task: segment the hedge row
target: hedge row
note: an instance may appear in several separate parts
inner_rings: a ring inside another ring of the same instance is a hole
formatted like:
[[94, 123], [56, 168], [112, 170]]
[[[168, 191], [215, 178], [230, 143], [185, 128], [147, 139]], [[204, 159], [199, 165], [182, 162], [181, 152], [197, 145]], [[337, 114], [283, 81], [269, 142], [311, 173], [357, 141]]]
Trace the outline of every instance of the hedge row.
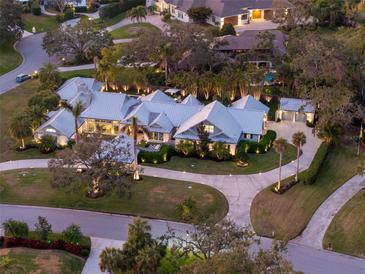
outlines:
[[144, 0], [121, 0], [121, 1], [117, 3], [113, 3], [109, 5], [101, 7], [99, 10], [99, 14], [101, 19], [105, 19], [112, 18], [120, 14], [129, 10], [134, 7], [141, 5], [145, 5], [146, 1]]
[[162, 145], [160, 150], [156, 152], [141, 150], [138, 155], [139, 162], [146, 163], [152, 163], [157, 164], [166, 162], [170, 160], [171, 156], [173, 156], [175, 152], [175, 150], [173, 146], [167, 145]]
[[236, 150], [236, 155], [240, 155], [244, 153], [253, 153], [262, 154], [268, 152], [271, 147], [273, 142], [276, 138], [277, 135], [275, 131], [271, 130], [268, 130], [266, 134], [263, 136], [259, 142], [255, 142], [247, 140], [243, 140], [238, 143]]
[[304, 173], [303, 180], [304, 184], [312, 184], [316, 181], [318, 174], [319, 171], [325, 160], [329, 150], [329, 145], [325, 143], [322, 143], [316, 153], [313, 160], [312, 161], [310, 166]]
[[1, 239], [3, 243], [1, 248], [21, 247], [24, 247], [36, 249], [57, 249], [66, 251], [75, 255], [80, 256], [86, 258], [89, 256], [90, 251], [89, 247], [68, 243], [60, 239], [58, 240], [54, 240], [48, 243], [40, 240], [36, 240], [27, 238], [9, 237], [6, 237]]

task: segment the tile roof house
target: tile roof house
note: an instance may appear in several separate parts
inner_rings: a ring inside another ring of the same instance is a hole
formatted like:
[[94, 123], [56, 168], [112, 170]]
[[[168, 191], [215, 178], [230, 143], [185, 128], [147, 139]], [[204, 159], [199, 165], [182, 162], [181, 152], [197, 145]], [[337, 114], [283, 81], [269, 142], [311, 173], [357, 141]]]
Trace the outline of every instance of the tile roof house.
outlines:
[[[65, 83], [58, 91], [59, 96], [71, 104], [81, 101], [85, 107], [79, 119], [80, 132], [87, 133], [98, 131], [106, 135], [118, 136], [124, 133], [131, 134], [132, 117], [137, 117], [138, 132], [137, 137], [139, 141], [143, 140], [151, 142], [167, 142], [174, 144], [182, 140], [198, 140], [197, 127], [203, 124], [210, 135], [210, 139], [214, 142], [223, 142], [229, 144], [233, 153], [238, 142], [243, 139], [258, 141], [264, 133], [264, 126], [268, 108], [260, 102], [255, 100], [252, 96], [247, 96], [235, 102], [229, 108], [216, 101], [204, 106], [199, 100], [191, 95], [187, 96], [181, 103], [177, 103], [173, 98], [158, 90], [146, 96], [134, 97], [121, 93], [101, 92], [101, 83], [89, 78], [73, 78]], [[52, 135], [56, 137], [59, 145], [66, 145], [68, 140], [74, 136], [74, 118], [70, 112], [62, 108], [49, 114], [49, 119], [36, 130], [34, 135], [37, 140], [43, 135]]]
[[166, 10], [169, 11], [172, 16], [181, 21], [187, 22], [191, 21], [187, 13], [190, 8], [197, 7], [209, 7], [212, 11], [212, 16], [206, 21], [209, 23], [220, 27], [225, 23], [232, 23], [234, 26], [247, 24], [252, 21], [264, 19], [267, 20], [271, 20], [277, 17], [285, 17], [289, 10], [293, 8], [293, 5], [287, 0], [146, 0], [146, 6], [156, 6], [157, 10], [161, 12]]
[[279, 107], [276, 113], [276, 119], [297, 122], [306, 122], [313, 123], [315, 111], [314, 107], [309, 100], [306, 100], [294, 98], [289, 98], [281, 97]]

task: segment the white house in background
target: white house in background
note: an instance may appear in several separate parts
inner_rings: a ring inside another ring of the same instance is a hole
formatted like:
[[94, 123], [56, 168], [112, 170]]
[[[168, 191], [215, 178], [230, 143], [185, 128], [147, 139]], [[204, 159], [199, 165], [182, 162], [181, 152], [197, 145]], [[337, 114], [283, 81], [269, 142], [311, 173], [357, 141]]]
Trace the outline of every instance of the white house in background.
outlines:
[[195, 7], [207, 7], [212, 10], [212, 14], [207, 21], [210, 24], [221, 27], [225, 23], [230, 23], [235, 26], [239, 26], [260, 20], [272, 20], [276, 18], [285, 18], [290, 10], [294, 7], [288, 0], [279, 0], [281, 1], [273, 0], [146, 0], [146, 7], [155, 6], [158, 12], [167, 11], [176, 19], [185, 22], [190, 22], [191, 20], [187, 13], [190, 8]]
[[[209, 133], [209, 138], [214, 142], [223, 142], [229, 145], [232, 154], [234, 154], [236, 145], [240, 140], [246, 139], [258, 142], [265, 131], [265, 122], [269, 108], [249, 95], [235, 102], [229, 108], [216, 101], [204, 106], [198, 99], [191, 95], [187, 96], [181, 103], [177, 103], [173, 98], [158, 89], [146, 96], [134, 97], [121, 93], [101, 92], [102, 83], [90, 78], [82, 78], [78, 77], [69, 80], [57, 91], [60, 97], [71, 104], [81, 101], [85, 107], [78, 121], [79, 131], [83, 133], [92, 133], [98, 131], [105, 135], [118, 136], [122, 134], [131, 134], [132, 117], [137, 117], [138, 132], [137, 137], [138, 141], [144, 140], [150, 142], [176, 144], [182, 140], [198, 140], [197, 126], [203, 125]], [[47, 121], [35, 130], [34, 137], [38, 139], [45, 135], [51, 135], [57, 137], [58, 145], [65, 146], [69, 140], [74, 137], [74, 117], [70, 112], [62, 108], [49, 114]]]
[[309, 123], [313, 123], [314, 119], [315, 109], [313, 105], [311, 104], [309, 100], [298, 99], [294, 98], [284, 98], [284, 97], [280, 99], [279, 107], [276, 113], [276, 119], [287, 121], [300, 122], [304, 122], [308, 121]]

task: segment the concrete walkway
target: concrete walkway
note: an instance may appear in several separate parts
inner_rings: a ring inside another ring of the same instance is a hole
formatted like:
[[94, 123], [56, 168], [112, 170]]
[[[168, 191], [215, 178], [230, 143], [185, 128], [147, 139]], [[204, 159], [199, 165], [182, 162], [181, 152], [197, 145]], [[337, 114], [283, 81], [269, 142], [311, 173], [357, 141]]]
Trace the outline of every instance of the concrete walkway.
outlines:
[[121, 248], [122, 244], [123, 246], [124, 241], [114, 240], [110, 239], [102, 238], [91, 237], [91, 251], [89, 256], [84, 266], [83, 270], [81, 274], [103, 274], [100, 269], [99, 266], [99, 257], [102, 251], [107, 247]]
[[61, 72], [73, 71], [77, 70], [94, 69], [95, 69], [95, 65], [93, 64], [86, 64], [84, 65], [74, 66], [58, 67], [58, 70]]
[[[250, 215], [250, 208], [253, 200], [257, 193], [276, 182], [278, 177], [278, 168], [264, 173], [248, 175], [210, 175], [189, 173], [145, 166], [144, 171], [145, 175], [163, 178], [188, 181], [205, 184], [217, 189], [223, 193], [228, 201], [229, 205], [228, 217], [233, 220], [238, 224], [242, 226], [251, 226]], [[279, 137], [285, 138], [290, 142], [293, 132], [302, 131], [307, 135], [307, 143], [303, 148], [303, 153], [300, 158], [300, 169], [303, 170], [307, 168], [311, 162], [320, 144], [320, 140], [312, 135], [310, 128], [306, 127], [304, 123], [280, 122], [282, 123], [269, 123], [269, 127], [277, 132]], [[28, 160], [12, 161], [0, 163], [0, 171], [29, 168], [47, 168], [48, 159], [44, 159], [34, 160]], [[292, 162], [282, 167], [282, 174], [283, 178], [291, 176], [296, 172], [296, 163]]]
[[44, 5], [40, 5], [41, 10], [42, 14], [49, 16], [57, 16], [57, 14], [49, 12], [45, 9]]
[[319, 249], [323, 248], [322, 244], [324, 236], [328, 228], [334, 217], [343, 206], [357, 193], [363, 188], [365, 187], [365, 176], [359, 176], [359, 175], [352, 178], [334, 192], [331, 196], [326, 199], [316, 211], [312, 217], [306, 228], [300, 236], [292, 241], [299, 244], [308, 246]]

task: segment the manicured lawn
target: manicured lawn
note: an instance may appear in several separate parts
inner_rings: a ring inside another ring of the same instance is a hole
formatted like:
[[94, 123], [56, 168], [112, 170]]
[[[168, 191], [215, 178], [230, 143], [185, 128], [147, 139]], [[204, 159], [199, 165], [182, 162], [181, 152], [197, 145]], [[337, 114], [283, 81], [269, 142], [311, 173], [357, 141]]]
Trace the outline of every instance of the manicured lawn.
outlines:
[[45, 32], [49, 30], [57, 28], [58, 24], [58, 23], [55, 16], [45, 16], [47, 15], [36, 16], [30, 13], [26, 14], [22, 14], [22, 18], [25, 25], [25, 30], [32, 32], [32, 28], [34, 27], [36, 28], [36, 32]]
[[108, 27], [113, 25], [124, 19], [126, 17], [126, 13], [122, 13], [112, 18], [104, 20], [100, 19], [96, 19], [98, 23], [103, 25], [104, 27]]
[[227, 202], [223, 194], [208, 186], [180, 181], [170, 180], [144, 176], [142, 181], [135, 184], [132, 195], [130, 199], [126, 196], [120, 197], [116, 194], [114, 194], [96, 199], [92, 199], [86, 198], [84, 188], [71, 193], [68, 189], [51, 188], [50, 182], [50, 172], [46, 169], [35, 169], [33, 170], [21, 170], [9, 171], [0, 173], [0, 185], [3, 189], [0, 193], [0, 199], [2, 203], [34, 205], [83, 209], [88, 210], [137, 215], [155, 218], [173, 220], [179, 220], [176, 211], [177, 205], [187, 198], [191, 197], [196, 203], [199, 213], [209, 216], [215, 216], [217, 221], [224, 217], [228, 209]]
[[0, 43], [0, 76], [14, 69], [19, 66], [22, 62], [22, 56], [14, 49], [13, 44], [12, 42], [8, 41]]
[[[146, 165], [173, 170], [190, 172], [195, 173], [218, 175], [239, 174], [251, 174], [268, 171], [278, 167], [279, 163], [279, 155], [272, 149], [265, 154], [249, 154], [249, 167], [238, 167], [234, 161], [228, 161], [218, 162], [211, 160], [204, 160], [196, 158], [188, 158], [177, 156], [173, 156], [169, 162], [158, 164], [146, 164]], [[296, 147], [289, 145], [283, 157], [283, 164], [286, 164], [296, 159]]]
[[[12, 90], [0, 95], [0, 162], [4, 161], [21, 159], [38, 158], [45, 158], [53, 156], [53, 154], [41, 154], [38, 149], [29, 149], [25, 151], [21, 152], [15, 151], [15, 147], [19, 144], [10, 136], [9, 129], [11, 117], [17, 113], [26, 109], [29, 98], [34, 95], [37, 91], [39, 84], [39, 80], [29, 80]], [[30, 139], [26, 141], [30, 141]]]
[[273, 193], [270, 186], [257, 195], [254, 200], [251, 207], [251, 220], [255, 231], [258, 235], [272, 237], [272, 233], [275, 232], [275, 238], [288, 240], [298, 236], [305, 227], [316, 210], [320, 205], [328, 197], [339, 187], [356, 174], [358, 159], [355, 155], [355, 149], [341, 146], [332, 149], [329, 153], [320, 171], [316, 182], [312, 185], [305, 185], [302, 183], [297, 184], [285, 193], [281, 195]]
[[67, 80], [76, 77], [84, 77], [91, 78], [95, 77], [95, 70], [93, 69], [87, 69], [83, 70], [72, 71], [64, 72], [60, 72], [62, 79]]
[[329, 242], [334, 251], [365, 258], [365, 189], [363, 189], [353, 197], [349, 202], [344, 205], [335, 217], [329, 227], [325, 235], [323, 243], [323, 248], [328, 248]]
[[147, 30], [153, 30], [160, 31], [159, 29], [151, 24], [147, 23], [134, 23], [114, 30], [114, 31], [111, 32], [112, 37], [118, 39], [123, 39], [136, 37], [140, 31]]
[[0, 249], [0, 256], [8, 256], [12, 261], [13, 271], [7, 273], [54, 273], [75, 274], [79, 274], [81, 273], [85, 263], [84, 259], [61, 250], [41, 250], [26, 248], [9, 248], [5, 249]]

